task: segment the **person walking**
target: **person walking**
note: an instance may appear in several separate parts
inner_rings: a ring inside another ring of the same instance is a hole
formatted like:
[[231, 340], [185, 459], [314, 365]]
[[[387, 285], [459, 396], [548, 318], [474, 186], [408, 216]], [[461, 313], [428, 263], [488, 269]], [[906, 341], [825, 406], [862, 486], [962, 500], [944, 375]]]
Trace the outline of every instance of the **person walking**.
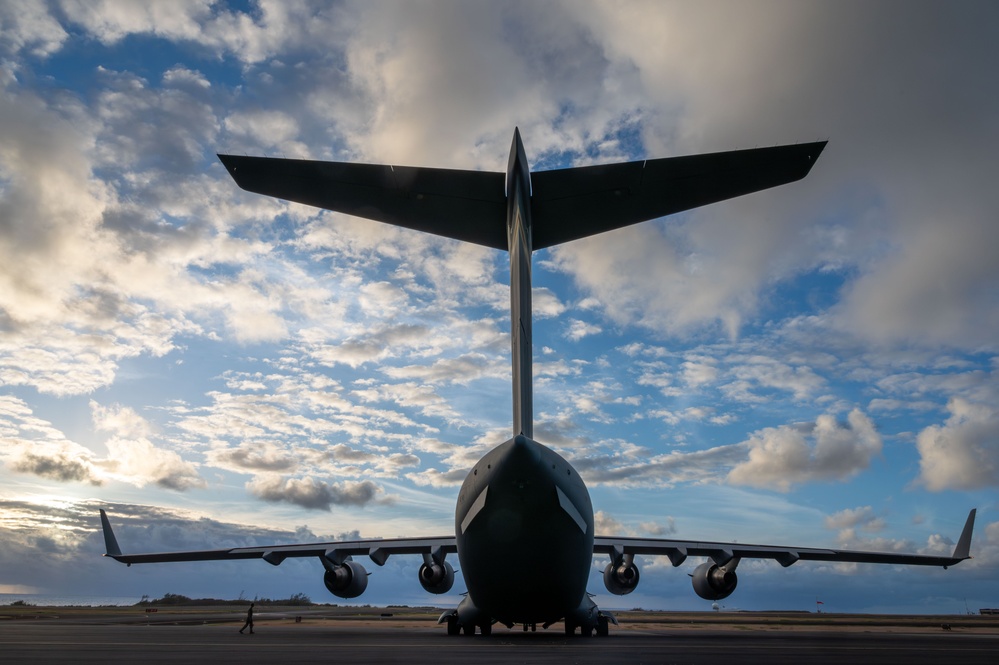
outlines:
[[251, 604], [247, 612], [246, 620], [243, 627], [238, 631], [242, 634], [247, 627], [249, 627], [249, 633], [254, 635], [253, 626], [253, 619], [254, 603]]

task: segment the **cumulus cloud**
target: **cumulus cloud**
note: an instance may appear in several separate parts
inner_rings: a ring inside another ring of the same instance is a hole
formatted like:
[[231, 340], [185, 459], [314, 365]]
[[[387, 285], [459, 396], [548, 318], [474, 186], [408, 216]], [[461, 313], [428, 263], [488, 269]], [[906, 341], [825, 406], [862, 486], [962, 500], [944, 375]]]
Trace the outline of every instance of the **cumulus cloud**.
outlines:
[[607, 536], [664, 537], [677, 534], [675, 520], [672, 516], [667, 516], [658, 522], [642, 522], [635, 526], [626, 525], [606, 512], [598, 509], [594, 514], [594, 530], [596, 534]]
[[256, 477], [247, 483], [247, 488], [250, 493], [264, 501], [290, 503], [311, 510], [321, 510], [330, 511], [335, 506], [348, 506], [361, 507], [384, 499], [378, 498], [383, 489], [371, 481], [328, 483], [309, 476], [298, 478], [263, 475]]
[[943, 425], [933, 425], [919, 432], [916, 443], [920, 458], [920, 482], [933, 492], [948, 489], [977, 489], [999, 485], [999, 414], [991, 405], [971, 402], [961, 398], [954, 398], [946, 405], [951, 415]]
[[100, 70], [99, 108], [90, 108], [73, 96], [46, 98], [9, 80], [0, 93], [0, 271], [0, 319], [5, 333], [0, 340], [0, 374], [8, 385], [26, 385], [59, 395], [82, 394], [112, 382], [120, 361], [144, 354], [159, 356], [174, 350], [174, 336], [206, 332], [194, 319], [210, 324], [221, 313], [237, 339], [252, 341], [277, 339], [288, 332], [278, 312], [282, 306], [272, 282], [254, 271], [236, 271], [236, 277], [211, 279], [195, 269], [228, 262], [236, 264], [262, 253], [264, 245], [228, 237], [213, 197], [217, 182], [190, 173], [217, 127], [203, 86], [193, 85], [174, 68], [161, 89], [132, 74]]
[[94, 475], [93, 465], [81, 459], [72, 457], [69, 453], [57, 452], [47, 455], [27, 451], [11, 462], [10, 467], [15, 471], [23, 473], [30, 473], [61, 482], [75, 481], [88, 482], [93, 485], [100, 485], [104, 482]]
[[614, 452], [583, 450], [572, 456], [571, 461], [582, 477], [589, 483], [623, 486], [648, 486], [671, 487], [681, 483], [719, 482], [727, 469], [745, 459], [745, 445], [720, 446], [703, 450], [687, 452], [674, 451], [666, 454], [650, 455], [648, 450], [634, 445], [625, 445], [618, 442], [605, 442]]
[[112, 436], [105, 442], [109, 457], [100, 463], [107, 474], [114, 478], [140, 486], [152, 483], [164, 488], [181, 491], [206, 486], [205, 480], [201, 478], [194, 464], [183, 459], [179, 453], [156, 446], [151, 440], [152, 430], [150, 424], [130, 407], [116, 405], [105, 407], [91, 400], [92, 417], [96, 429], [111, 432]]
[[1, 436], [7, 445], [0, 455], [8, 457], [8, 466], [16, 472], [32, 474], [60, 482], [86, 482], [93, 485], [103, 485], [109, 480], [117, 480], [141, 487], [152, 483], [165, 488], [182, 491], [206, 485], [193, 463], [185, 460], [177, 452], [156, 446], [150, 438], [153, 434], [151, 425], [130, 408], [117, 405], [105, 407], [91, 401], [91, 408], [95, 429], [112, 433], [105, 443], [108, 451], [107, 458], [100, 458], [91, 450], [66, 438], [64, 434], [50, 423], [33, 415], [29, 406], [16, 398], [0, 397]]
[[718, 375], [718, 369], [709, 359], [709, 362], [695, 361], [687, 361], [683, 363], [683, 378], [689, 387], [696, 388], [713, 383]]
[[432, 467], [416, 472], [408, 473], [405, 477], [420, 486], [428, 486], [436, 488], [455, 487], [460, 486], [468, 474], [471, 466], [463, 468], [452, 468], [442, 471]]
[[882, 440], [868, 417], [856, 408], [849, 413], [847, 423], [838, 423], [832, 415], [819, 415], [814, 424], [806, 428], [787, 426], [767, 428], [756, 433], [744, 443], [749, 449], [749, 459], [738, 464], [728, 473], [727, 480], [733, 484], [789, 491], [793, 485], [822, 480], [843, 480], [853, 476], [868, 467], [872, 458], [881, 452]]
[[794, 367], [769, 357], [761, 356], [752, 356], [745, 358], [732, 358], [733, 366], [731, 373], [736, 379], [726, 388], [733, 397], [754, 401], [759, 397], [752, 392], [752, 387], [776, 389], [790, 392], [797, 400], [805, 400], [819, 390], [824, 384], [824, 380], [813, 372], [807, 365]]
[[213, 466], [243, 472], [289, 472], [299, 465], [293, 457], [270, 442], [245, 442], [233, 448], [217, 448], [210, 451], [206, 454], [206, 462]]
[[825, 518], [825, 523], [828, 528], [835, 529], [854, 528], [859, 526], [865, 530], [872, 531], [879, 531], [883, 529], [885, 525], [883, 518], [876, 516], [871, 506], [865, 506], [852, 509], [845, 509], [834, 514], [830, 515]]
[[402, 367], [389, 367], [384, 370], [387, 375], [394, 378], [407, 379], [417, 379], [432, 383], [452, 383], [465, 384], [484, 377], [507, 378], [509, 370], [506, 364], [480, 354], [464, 354], [455, 358], [443, 358], [428, 366], [424, 365], [414, 365]]
[[[825, 518], [825, 527], [832, 529], [838, 529], [838, 540], [842, 543], [858, 543], [857, 533], [858, 529], [870, 533], [876, 533], [884, 530], [886, 524], [883, 518], [875, 514], [870, 505], [853, 509], [844, 509]], [[881, 538], [876, 549], [899, 549], [895, 546], [887, 548], [884, 545], [890, 541]], [[871, 545], [876, 545], [872, 540], [866, 542]]]
[[150, 441], [142, 438], [129, 440], [115, 437], [105, 442], [110, 456], [101, 464], [111, 476], [141, 487], [152, 482], [163, 488], [181, 491], [208, 486], [206, 481], [199, 475], [195, 465], [185, 460], [176, 452], [158, 448]]
[[11, 3], [3, 3], [0, 7], [0, 51], [9, 56], [18, 54], [18, 52], [24, 50], [35, 56], [44, 57], [57, 51], [69, 36], [57, 19], [48, 11], [48, 7], [41, 3], [33, 3], [17, 6]]
[[[989, 344], [996, 308], [987, 303], [999, 275], [985, 248], [995, 246], [995, 225], [987, 222], [999, 207], [994, 191], [980, 192], [980, 174], [988, 172], [990, 137], [995, 137], [999, 93], [977, 87], [967, 63], [987, 61], [990, 41], [980, 35], [981, 21], [995, 20], [995, 9], [980, 4], [958, 13], [928, 3], [900, 25], [893, 5], [870, 6], [857, 13], [844, 13], [832, 3], [813, 3], [789, 9], [781, 4], [724, 5], [732, 23], [753, 28], [729, 33], [723, 45], [698, 43], [718, 18], [712, 13], [643, 3], [599, 4], [578, 15], [612, 64], [639, 72], [625, 82], [633, 96], [650, 101], [653, 115], [643, 118], [643, 137], [651, 157], [708, 149], [723, 149], [830, 137], [830, 146], [807, 181], [672, 220], [665, 229], [651, 224], [569, 244], [554, 251], [554, 262], [606, 307], [607, 316], [671, 334], [713, 326], [734, 335], [758, 311], [766, 285], [812, 270], [859, 269], [859, 277], [844, 290], [840, 327], [876, 340], [916, 340], [966, 345]], [[838, 196], [843, 214], [821, 223], [808, 212]], [[960, 106], [976, 108], [965, 120], [941, 125], [941, 119]], [[781, 99], [781, 114], [765, 112], [774, 99]], [[844, 58], [842, 36], [849, 34], [852, 48]], [[865, 103], [844, 107], [843, 98], [863, 98]], [[888, 53], [883, 36], [891, 32], [896, 38]]]
[[9, 469], [19, 473], [28, 473], [59, 482], [84, 482], [94, 485], [103, 485], [105, 477], [98, 465], [99, 461], [94, 453], [87, 448], [67, 438], [64, 433], [50, 422], [35, 415], [27, 402], [14, 397], [0, 394], [0, 459], [6, 459]]
[[335, 466], [337, 475], [349, 474], [354, 475], [376, 475], [394, 478], [399, 476], [402, 470], [409, 467], [419, 466], [421, 459], [412, 453], [387, 453], [383, 450], [375, 451], [359, 450], [343, 443], [330, 446], [321, 455]]
[[588, 336], [598, 334], [603, 331], [600, 327], [577, 319], [571, 319], [568, 323], [565, 335], [566, 338], [572, 341], [577, 342]]

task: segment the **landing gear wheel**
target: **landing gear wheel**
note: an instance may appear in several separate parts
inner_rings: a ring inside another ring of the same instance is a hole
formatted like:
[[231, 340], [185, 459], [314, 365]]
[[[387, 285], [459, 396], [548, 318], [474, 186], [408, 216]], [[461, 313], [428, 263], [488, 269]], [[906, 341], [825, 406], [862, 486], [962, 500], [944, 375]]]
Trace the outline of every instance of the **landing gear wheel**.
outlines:
[[492, 624], [487, 622], [480, 626], [481, 635], [485, 636], [489, 636], [491, 633]]
[[575, 627], [572, 623], [567, 620], [564, 625], [565, 635], [569, 636], [573, 636], [575, 633]]
[[596, 633], [598, 636], [605, 637], [609, 635], [609, 619], [605, 616], [598, 617], [598, 621], [596, 629]]
[[459, 635], [461, 630], [459, 625], [457, 621], [457, 617], [450, 617], [447, 622], [447, 635], [452, 636]]
[[474, 624], [470, 625], [464, 626], [462, 628], [465, 636], [474, 636], [475, 632], [475, 628]]

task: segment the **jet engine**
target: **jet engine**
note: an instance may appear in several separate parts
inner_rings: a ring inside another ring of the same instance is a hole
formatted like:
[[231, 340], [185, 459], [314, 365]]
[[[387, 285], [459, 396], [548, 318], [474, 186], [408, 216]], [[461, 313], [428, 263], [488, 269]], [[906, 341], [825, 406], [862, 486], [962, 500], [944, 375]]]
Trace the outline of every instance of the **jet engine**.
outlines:
[[421, 585], [427, 592], [435, 594], [442, 594], [447, 593], [451, 589], [454, 582], [454, 569], [448, 562], [444, 561], [439, 563], [431, 561], [432, 562], [422, 564], [419, 570], [419, 580]]
[[738, 581], [735, 569], [739, 559], [735, 559], [721, 567], [709, 561], [699, 565], [691, 576], [694, 590], [697, 595], [704, 599], [711, 600], [720, 600], [728, 597], [736, 588]]
[[327, 570], [324, 576], [324, 583], [327, 589], [335, 596], [346, 599], [358, 597], [365, 591], [368, 580], [368, 574], [362, 565], [349, 559], [340, 564], [327, 563], [327, 559], [323, 558], [324, 564]]
[[617, 563], [609, 563], [604, 570], [603, 577], [605, 586], [610, 593], [617, 595], [625, 595], [631, 593], [638, 585], [640, 578], [639, 570], [633, 559], [633, 555], [624, 554]]

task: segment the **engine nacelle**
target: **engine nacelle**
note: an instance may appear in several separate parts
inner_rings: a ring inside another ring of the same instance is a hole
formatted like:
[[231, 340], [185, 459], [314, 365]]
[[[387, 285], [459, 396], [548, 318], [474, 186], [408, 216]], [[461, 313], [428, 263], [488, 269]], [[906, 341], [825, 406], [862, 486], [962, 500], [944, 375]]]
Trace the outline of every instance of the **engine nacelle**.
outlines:
[[638, 585], [640, 578], [639, 568], [632, 561], [624, 561], [617, 566], [613, 563], [609, 563], [604, 570], [603, 577], [605, 586], [610, 593], [617, 595], [626, 595], [632, 592]]
[[435, 594], [443, 594], [448, 592], [452, 588], [454, 581], [454, 568], [447, 562], [445, 561], [440, 563], [422, 564], [419, 570], [419, 580], [421, 585], [427, 592]]
[[335, 596], [346, 599], [359, 597], [365, 591], [368, 581], [368, 574], [362, 565], [352, 560], [348, 560], [339, 565], [329, 565], [324, 576], [324, 583], [327, 589]]
[[737, 587], [738, 579], [734, 570], [724, 566], [719, 566], [710, 562], [705, 562], [697, 567], [692, 576], [692, 583], [695, 593], [703, 599], [712, 600], [720, 600], [728, 597]]

